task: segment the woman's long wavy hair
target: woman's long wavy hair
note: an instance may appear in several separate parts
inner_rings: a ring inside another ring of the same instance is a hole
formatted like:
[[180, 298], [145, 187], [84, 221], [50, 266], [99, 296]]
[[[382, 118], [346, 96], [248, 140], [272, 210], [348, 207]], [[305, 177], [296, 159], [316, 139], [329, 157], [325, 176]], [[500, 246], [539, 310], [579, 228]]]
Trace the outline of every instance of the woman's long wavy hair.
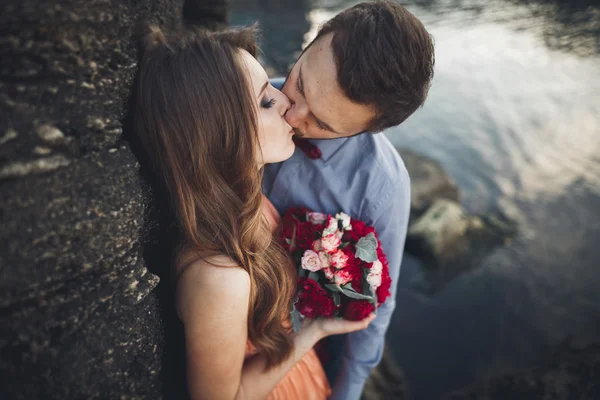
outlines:
[[288, 257], [274, 238], [262, 211], [262, 172], [257, 165], [259, 151], [257, 103], [239, 54], [240, 48], [256, 55], [255, 28], [247, 28], [216, 33], [199, 30], [175, 32], [167, 35], [155, 27], [150, 27], [142, 41], [142, 52], [134, 114], [135, 132], [161, 191], [167, 199], [175, 219], [178, 248], [175, 253], [194, 251], [204, 257], [220, 254], [227, 255], [249, 273], [251, 284], [248, 318], [248, 336], [259, 352], [266, 357], [268, 368], [278, 365], [291, 354], [292, 341], [282, 323], [289, 310], [295, 289], [295, 276]]

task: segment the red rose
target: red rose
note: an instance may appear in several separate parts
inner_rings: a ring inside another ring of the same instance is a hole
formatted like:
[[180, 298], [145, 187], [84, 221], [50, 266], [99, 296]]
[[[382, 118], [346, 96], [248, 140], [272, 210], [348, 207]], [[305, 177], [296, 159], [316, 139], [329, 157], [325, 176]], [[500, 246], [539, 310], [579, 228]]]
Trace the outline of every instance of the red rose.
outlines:
[[299, 249], [305, 250], [312, 249], [312, 245], [315, 240], [319, 238], [318, 233], [323, 231], [323, 225], [319, 224], [315, 225], [309, 222], [299, 222], [297, 226], [298, 231], [297, 234], [297, 241], [296, 243]]
[[380, 286], [376, 292], [378, 305], [381, 305], [391, 294], [390, 292], [391, 280], [389, 272], [389, 266], [387, 260], [384, 256], [383, 259], [381, 257], [380, 260], [383, 266], [382, 273], [382, 282]]
[[357, 266], [360, 264], [361, 260], [355, 257], [355, 252], [356, 250], [354, 244], [349, 244], [349, 245], [345, 247], [342, 251], [347, 257], [346, 265], [353, 265]]
[[347, 320], [356, 321], [362, 320], [370, 314], [375, 309], [372, 303], [371, 303], [366, 300], [351, 300], [345, 305], [343, 313], [343, 318]]
[[297, 228], [296, 229], [297, 221], [289, 216], [282, 219], [280, 235], [280, 241], [284, 249], [289, 252], [290, 250], [290, 244], [293, 240], [294, 232]]
[[370, 233], [375, 233], [375, 228], [371, 226], [366, 226], [364, 222], [356, 219], [352, 219], [351, 222], [352, 229], [346, 232], [346, 237], [350, 238], [351, 242], [355, 243], [361, 238], [368, 235]]
[[387, 264], [387, 259], [379, 241], [378, 240], [377, 255], [378, 259], [383, 263], [381, 264]]
[[359, 264], [346, 265], [348, 266], [344, 269], [351, 277], [351, 282], [352, 286], [357, 292], [362, 293], [363, 287], [363, 267]]
[[307, 278], [300, 278], [298, 282], [299, 286], [302, 290], [299, 295], [298, 300], [296, 304], [296, 308], [300, 313], [309, 318], [315, 318], [320, 316], [327, 317], [332, 317], [337, 310], [337, 307], [328, 293], [316, 282]]

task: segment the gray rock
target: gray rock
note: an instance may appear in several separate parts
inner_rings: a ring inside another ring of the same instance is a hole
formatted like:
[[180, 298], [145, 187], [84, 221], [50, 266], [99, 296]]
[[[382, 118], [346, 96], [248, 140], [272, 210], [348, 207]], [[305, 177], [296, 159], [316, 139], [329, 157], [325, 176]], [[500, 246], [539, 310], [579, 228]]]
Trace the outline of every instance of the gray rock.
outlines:
[[399, 149], [411, 178], [411, 217], [405, 251], [415, 256], [421, 261], [424, 268], [423, 274], [424, 280], [415, 283], [416, 287], [428, 293], [435, 293], [444, 287], [452, 280], [463, 273], [478, 267], [483, 259], [499, 246], [509, 243], [516, 232], [515, 224], [499, 212], [488, 215], [469, 215], [458, 202], [459, 192], [454, 181], [435, 160], [418, 155], [408, 150]]
[[454, 180], [446, 172], [437, 161], [406, 149], [397, 149], [403, 160], [411, 178], [411, 218], [413, 219], [424, 213], [435, 200], [440, 199], [447, 199], [459, 202], [459, 190]]
[[[126, 1], [122, 0], [51, 1], [9, 0], [0, 4], [0, 133], [0, 340], [0, 399], [143, 398], [178, 398], [167, 382], [183, 377], [183, 361], [169, 365], [171, 357], [180, 354], [177, 321], [168, 303], [169, 286], [159, 285], [158, 269], [149, 264], [152, 260], [164, 260], [166, 253], [153, 236], [155, 226], [149, 213], [153, 203], [141, 180], [138, 162], [123, 137], [129, 134], [122, 121], [137, 66], [138, 46], [134, 31], [141, 20], [151, 20], [167, 28], [180, 23], [183, 0]], [[225, 21], [227, 1], [211, 1], [202, 10], [214, 9], [209, 18]]]

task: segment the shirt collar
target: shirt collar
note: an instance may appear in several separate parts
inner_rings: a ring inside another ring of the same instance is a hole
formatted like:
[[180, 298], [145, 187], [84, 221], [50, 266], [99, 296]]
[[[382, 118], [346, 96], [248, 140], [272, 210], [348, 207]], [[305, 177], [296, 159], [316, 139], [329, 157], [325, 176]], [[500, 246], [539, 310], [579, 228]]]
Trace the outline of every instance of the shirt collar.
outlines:
[[335, 154], [347, 141], [350, 137], [345, 137], [341, 138], [323, 140], [311, 139], [310, 138], [309, 142], [317, 146], [322, 153], [321, 158], [323, 161], [327, 162], [329, 158]]

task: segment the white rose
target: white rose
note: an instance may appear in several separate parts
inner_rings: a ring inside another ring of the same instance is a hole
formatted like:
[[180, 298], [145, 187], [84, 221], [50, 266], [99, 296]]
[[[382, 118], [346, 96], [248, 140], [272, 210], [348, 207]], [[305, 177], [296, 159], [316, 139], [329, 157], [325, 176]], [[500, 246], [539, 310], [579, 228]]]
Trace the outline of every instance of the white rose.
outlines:
[[311, 250], [306, 250], [303, 255], [301, 261], [301, 265], [303, 269], [308, 270], [314, 272], [321, 270], [323, 268], [319, 257], [317, 253]]
[[342, 212], [337, 214], [336, 214], [335, 218], [337, 219], [335, 220], [341, 220], [342, 222], [342, 226], [344, 230], [351, 230], [352, 228], [350, 223], [351, 219], [350, 216]]
[[342, 269], [340, 270], [336, 270], [334, 273], [334, 280], [335, 284], [339, 286], [344, 285], [352, 280], [352, 276], [351, 275], [347, 270]]
[[339, 250], [338, 250], [330, 256], [330, 262], [336, 269], [340, 269], [345, 268], [348, 260], [348, 257], [343, 251]]
[[370, 269], [370, 273], [372, 273], [381, 274], [383, 267], [382, 263], [378, 260], [377, 260], [373, 262]]
[[318, 254], [321, 262], [322, 268], [329, 268], [331, 265], [330, 260], [330, 256], [326, 252], [320, 251]]
[[332, 235], [324, 236], [321, 240], [321, 246], [324, 251], [331, 253], [336, 251], [341, 244], [341, 240], [334, 234], [330, 234]]
[[371, 286], [374, 292], [381, 284], [382, 280], [382, 278], [381, 273], [374, 273], [372, 272], [367, 275], [367, 281]]
[[324, 229], [323, 233], [323, 237], [335, 234], [337, 232], [338, 228], [338, 224], [336, 219], [331, 217], [330, 217], [327, 223], [327, 227]]

